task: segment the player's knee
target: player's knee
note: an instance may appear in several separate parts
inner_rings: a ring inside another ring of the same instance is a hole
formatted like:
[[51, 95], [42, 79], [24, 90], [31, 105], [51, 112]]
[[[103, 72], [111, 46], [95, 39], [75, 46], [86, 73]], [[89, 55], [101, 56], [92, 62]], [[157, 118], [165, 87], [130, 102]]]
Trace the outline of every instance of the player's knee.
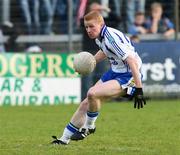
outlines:
[[93, 86], [92, 88], [90, 88], [87, 94], [88, 99], [91, 99], [96, 98], [96, 92]]

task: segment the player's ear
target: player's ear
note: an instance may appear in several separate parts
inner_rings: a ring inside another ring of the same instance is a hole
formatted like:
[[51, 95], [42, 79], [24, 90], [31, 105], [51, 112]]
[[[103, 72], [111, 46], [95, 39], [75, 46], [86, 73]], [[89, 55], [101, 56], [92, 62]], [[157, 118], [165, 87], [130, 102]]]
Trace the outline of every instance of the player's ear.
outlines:
[[104, 24], [105, 23], [100, 23], [101, 28], [103, 28]]

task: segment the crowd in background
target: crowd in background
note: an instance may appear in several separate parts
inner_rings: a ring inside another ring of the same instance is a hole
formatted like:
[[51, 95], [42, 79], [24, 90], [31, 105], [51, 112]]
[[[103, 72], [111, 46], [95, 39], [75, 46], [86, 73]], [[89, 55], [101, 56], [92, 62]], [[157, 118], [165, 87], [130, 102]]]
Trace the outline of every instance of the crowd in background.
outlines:
[[[174, 14], [173, 10], [174, 3], [173, 1], [159, 0], [93, 0], [72, 0], [73, 4], [73, 33], [82, 33], [82, 28], [81, 21], [85, 13], [89, 11], [90, 7], [92, 7], [91, 10], [96, 10], [101, 11], [105, 20], [107, 25], [118, 29], [126, 33], [130, 34], [132, 39], [137, 42], [139, 42], [138, 34], [155, 33], [163, 33], [166, 39], [174, 33]], [[0, 39], [3, 34], [11, 36], [7, 46], [5, 50], [14, 50], [14, 41], [18, 35], [24, 34], [29, 35], [45, 35], [64, 34], [68, 34], [68, 0], [1, 0], [0, 2], [1, 4], [6, 2], [6, 5], [11, 5], [9, 7], [9, 13], [6, 12], [9, 16], [9, 18], [4, 18], [3, 13], [3, 9], [4, 5], [0, 5], [2, 6], [0, 10], [1, 14], [0, 31]], [[0, 51], [4, 50], [1, 46]], [[32, 46], [29, 44], [26, 46]]]

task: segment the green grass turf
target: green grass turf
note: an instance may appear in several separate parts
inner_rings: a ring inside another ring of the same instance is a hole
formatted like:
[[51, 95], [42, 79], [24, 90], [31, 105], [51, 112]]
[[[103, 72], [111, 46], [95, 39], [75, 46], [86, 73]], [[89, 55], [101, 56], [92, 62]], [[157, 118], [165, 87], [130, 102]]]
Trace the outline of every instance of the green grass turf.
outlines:
[[58, 135], [63, 132], [64, 127], [69, 120], [76, 109], [77, 105], [40, 106], [18, 107], [0, 107], [0, 155], [75, 155], [148, 155], [180, 155], [180, 100], [170, 100], [166, 101], [149, 101], [146, 107], [140, 110], [134, 109], [132, 102], [114, 103], [107, 103], [103, 105], [98, 119], [96, 124], [97, 126], [97, 130], [95, 134], [91, 135], [84, 140], [79, 142], [72, 142], [67, 146], [56, 146], [50, 145], [52, 135]]

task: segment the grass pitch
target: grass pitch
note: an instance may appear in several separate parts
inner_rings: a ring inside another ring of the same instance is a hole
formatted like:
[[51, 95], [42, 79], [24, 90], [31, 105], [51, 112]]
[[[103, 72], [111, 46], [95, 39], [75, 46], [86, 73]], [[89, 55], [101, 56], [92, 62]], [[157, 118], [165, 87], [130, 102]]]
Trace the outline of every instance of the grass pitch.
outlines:
[[96, 124], [97, 126], [97, 130], [95, 134], [91, 135], [84, 140], [79, 142], [72, 142], [67, 146], [55, 146], [48, 144], [52, 141], [51, 136], [60, 134], [76, 109], [77, 105], [40, 106], [18, 107], [0, 107], [0, 155], [75, 155], [148, 155], [180, 155], [180, 100], [169, 100], [167, 101], [148, 101], [146, 107], [140, 110], [134, 109], [133, 104], [129, 102], [117, 103], [107, 103], [103, 105], [98, 119]]

